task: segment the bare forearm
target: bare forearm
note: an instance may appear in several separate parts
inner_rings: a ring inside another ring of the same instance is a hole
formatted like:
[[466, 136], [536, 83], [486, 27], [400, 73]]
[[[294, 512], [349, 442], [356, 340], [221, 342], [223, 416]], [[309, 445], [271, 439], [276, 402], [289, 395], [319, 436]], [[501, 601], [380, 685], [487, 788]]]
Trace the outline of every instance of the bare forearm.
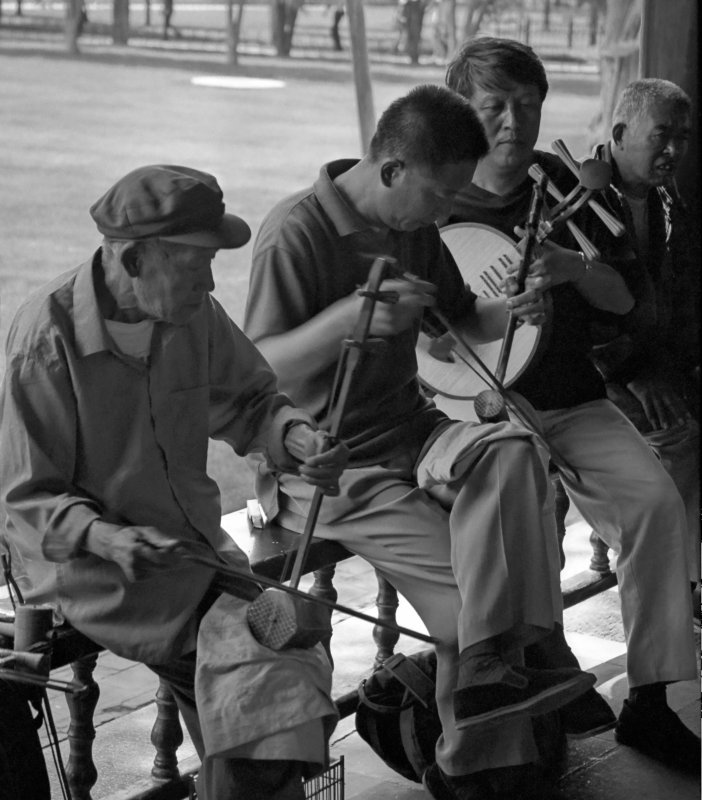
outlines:
[[338, 301], [301, 325], [282, 334], [270, 336], [256, 341], [256, 345], [277, 375], [281, 390], [285, 392], [290, 385], [305, 381], [321, 372], [337, 360], [343, 339], [349, 335], [356, 318], [356, 297], [352, 296]]
[[611, 267], [604, 263], [593, 261], [586, 261], [579, 257], [580, 263], [576, 262], [571, 280], [576, 289], [593, 307], [613, 313], [622, 315], [628, 313], [633, 307], [634, 301], [622, 277]]
[[535, 277], [541, 274], [546, 280], [543, 289], [569, 283], [574, 287], [589, 304], [595, 308], [617, 314], [625, 314], [633, 308], [634, 302], [624, 280], [618, 272], [606, 263], [587, 259], [581, 252], [562, 247], [547, 240], [542, 245], [542, 253], [532, 264], [529, 271], [530, 276]]

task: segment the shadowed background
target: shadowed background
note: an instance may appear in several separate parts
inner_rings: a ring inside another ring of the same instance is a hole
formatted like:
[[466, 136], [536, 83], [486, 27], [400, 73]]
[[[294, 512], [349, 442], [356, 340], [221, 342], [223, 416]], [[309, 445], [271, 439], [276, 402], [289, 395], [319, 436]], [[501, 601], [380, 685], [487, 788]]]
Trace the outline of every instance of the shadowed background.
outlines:
[[[355, 93], [350, 65], [256, 57], [243, 57], [237, 75], [284, 80], [283, 89], [218, 89], [192, 85], [192, 77], [226, 72], [220, 57], [189, 56], [187, 52], [140, 52], [137, 47], [86, 46], [80, 58], [66, 56], [59, 45], [4, 37], [0, 54], [0, 107], [2, 111], [3, 146], [0, 150], [0, 336], [3, 343], [17, 306], [34, 288], [91, 257], [100, 240], [87, 209], [114, 181], [133, 168], [150, 163], [180, 163], [214, 173], [221, 184], [228, 209], [246, 218], [255, 234], [265, 213], [284, 195], [311, 184], [324, 161], [360, 155]], [[577, 156], [585, 153], [586, 129], [597, 108], [599, 87], [597, 74], [549, 72], [551, 90], [545, 104], [540, 146], [548, 150], [551, 140], [562, 137]], [[222, 251], [214, 261], [215, 294], [237, 324], [243, 321], [252, 243], [237, 251]], [[442, 66], [375, 65], [371, 68], [376, 114], [417, 83], [444, 82]], [[212, 443], [208, 468], [222, 490], [224, 512], [241, 507], [252, 494], [252, 481], [244, 464], [226, 445]]]

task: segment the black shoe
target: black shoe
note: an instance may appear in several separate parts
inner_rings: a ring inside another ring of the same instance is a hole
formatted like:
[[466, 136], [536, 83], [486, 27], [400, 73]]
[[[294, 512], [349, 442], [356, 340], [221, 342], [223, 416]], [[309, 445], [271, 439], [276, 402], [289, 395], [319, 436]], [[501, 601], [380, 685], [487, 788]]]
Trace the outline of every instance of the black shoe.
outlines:
[[545, 769], [536, 764], [531, 763], [512, 766], [489, 769], [479, 773], [492, 788], [495, 800], [564, 800], [562, 795], [547, 774]]
[[528, 679], [526, 688], [519, 688], [503, 683], [478, 684], [455, 690], [453, 694], [454, 713], [457, 729], [463, 729], [473, 725], [495, 721], [500, 722], [517, 715], [537, 716], [555, 710], [568, 703], [591, 688], [596, 680], [595, 675], [575, 669], [538, 670], [514, 665], [511, 670]]
[[572, 701], [561, 707], [559, 711], [564, 732], [569, 738], [578, 739], [590, 737], [609, 730], [615, 726], [617, 722], [616, 716], [606, 701], [595, 689], [591, 688]]
[[615, 730], [615, 738], [618, 743], [629, 746], [654, 759], [674, 769], [699, 776], [700, 772], [700, 738], [690, 731], [673, 711], [667, 706], [658, 707], [644, 706], [625, 700]]
[[487, 782], [481, 778], [483, 773], [458, 777], [450, 776], [443, 772], [435, 762], [423, 772], [422, 779], [422, 785], [433, 800], [495, 800], [495, 796]]

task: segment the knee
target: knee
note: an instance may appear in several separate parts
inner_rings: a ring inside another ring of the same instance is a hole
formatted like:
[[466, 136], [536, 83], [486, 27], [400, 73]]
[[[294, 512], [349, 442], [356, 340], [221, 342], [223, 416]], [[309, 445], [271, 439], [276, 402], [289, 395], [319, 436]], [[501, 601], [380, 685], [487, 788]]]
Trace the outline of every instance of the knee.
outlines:
[[545, 447], [539, 445], [535, 435], [525, 431], [524, 436], [517, 436], [492, 443], [490, 447], [494, 449], [495, 457], [499, 459], [501, 468], [519, 476], [526, 481], [530, 475], [535, 477], [540, 483], [548, 479], [549, 455]]
[[457, 590], [454, 597], [444, 597], [443, 599], [424, 607], [415, 606], [429, 634], [437, 640], [436, 647], [450, 650], [458, 647], [458, 634], [460, 607], [460, 597]]
[[[637, 521], [633, 528], [637, 530], [641, 522], [649, 519], [664, 520], [667, 528], [675, 527], [676, 519], [685, 520], [685, 507], [681, 496], [673, 480], [661, 465], [656, 465], [660, 467], [655, 470], [655, 475], [651, 475], [637, 487], [636, 496], [636, 502], [627, 503], [622, 513], [631, 520], [632, 515]], [[660, 528], [660, 522], [655, 527]]]
[[683, 518], [685, 514], [684, 504], [679, 492], [672, 479], [665, 473], [665, 479], [657, 482], [648, 488], [645, 497], [645, 506], [649, 509], [650, 513], [663, 514], [669, 519], [673, 519], [677, 513]]
[[544, 448], [540, 445], [541, 439], [536, 433], [518, 424], [512, 423], [508, 423], [503, 431], [503, 435], [494, 439], [488, 444], [488, 448], [495, 448], [502, 452], [507, 452], [521, 458], [532, 458], [536, 455], [540, 455]]

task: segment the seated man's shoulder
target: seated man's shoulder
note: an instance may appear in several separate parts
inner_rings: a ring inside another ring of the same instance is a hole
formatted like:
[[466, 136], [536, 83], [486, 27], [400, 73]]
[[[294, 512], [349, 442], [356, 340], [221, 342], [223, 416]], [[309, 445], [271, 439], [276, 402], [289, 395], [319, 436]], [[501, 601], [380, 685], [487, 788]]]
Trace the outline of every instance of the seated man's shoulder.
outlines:
[[65, 338], [65, 333], [72, 327], [73, 301], [73, 282], [76, 270], [58, 276], [50, 282], [36, 289], [18, 307], [13, 320], [7, 342], [8, 365], [24, 360], [58, 360], [58, 340]]
[[290, 195], [277, 203], [266, 215], [261, 225], [255, 247], [259, 251], [268, 247], [280, 246], [285, 247], [286, 244], [297, 244], [315, 239], [321, 233], [327, 230], [330, 222], [314, 190], [310, 187]]

